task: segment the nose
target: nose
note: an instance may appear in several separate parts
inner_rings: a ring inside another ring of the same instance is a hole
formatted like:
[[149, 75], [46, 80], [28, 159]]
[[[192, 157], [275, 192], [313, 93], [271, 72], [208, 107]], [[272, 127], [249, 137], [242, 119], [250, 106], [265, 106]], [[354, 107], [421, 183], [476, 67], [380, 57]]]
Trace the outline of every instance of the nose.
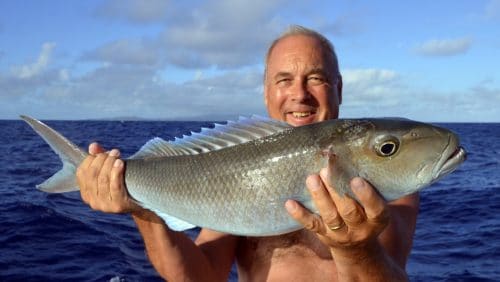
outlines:
[[293, 102], [294, 101], [302, 101], [306, 100], [310, 97], [310, 93], [308, 89], [306, 81], [299, 80], [290, 88], [290, 92], [289, 94]]

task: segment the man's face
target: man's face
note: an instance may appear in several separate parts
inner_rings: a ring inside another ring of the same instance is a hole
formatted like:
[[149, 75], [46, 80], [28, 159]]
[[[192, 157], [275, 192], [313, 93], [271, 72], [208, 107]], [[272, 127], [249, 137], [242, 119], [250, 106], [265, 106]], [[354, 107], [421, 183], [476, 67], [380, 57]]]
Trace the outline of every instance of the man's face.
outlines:
[[300, 35], [284, 37], [277, 43], [268, 58], [265, 86], [265, 101], [269, 116], [275, 119], [284, 121], [292, 125], [297, 126], [337, 118], [342, 86], [341, 78], [336, 76], [335, 68], [323, 50], [318, 40], [312, 37]]

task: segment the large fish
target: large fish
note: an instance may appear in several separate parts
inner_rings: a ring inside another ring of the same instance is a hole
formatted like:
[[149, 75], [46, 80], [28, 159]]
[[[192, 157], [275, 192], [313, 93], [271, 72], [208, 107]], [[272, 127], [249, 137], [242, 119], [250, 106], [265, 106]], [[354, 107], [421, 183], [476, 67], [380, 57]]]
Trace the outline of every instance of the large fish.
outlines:
[[[328, 166], [330, 170], [331, 182], [339, 193], [354, 197], [348, 183], [354, 176], [361, 176], [372, 184], [386, 200], [390, 201], [418, 191], [436, 181], [459, 166], [465, 160], [465, 151], [459, 144], [457, 136], [448, 130], [428, 124], [402, 119], [338, 119], [297, 127], [293, 127], [283, 122], [257, 117], [252, 117], [221, 125], [169, 142], [156, 138], [148, 142], [134, 155], [126, 160], [125, 181], [129, 193], [140, 205], [157, 213], [173, 230], [183, 230], [196, 226], [239, 235], [258, 236], [275, 235], [290, 232], [302, 228], [286, 212], [284, 204], [287, 199], [295, 199], [311, 210], [317, 211], [305, 187], [305, 180], [308, 175]], [[75, 169], [88, 154], [42, 122], [26, 116], [21, 117], [43, 138], [62, 159], [63, 168], [37, 187], [43, 191], [56, 193], [78, 190], [75, 178]]]

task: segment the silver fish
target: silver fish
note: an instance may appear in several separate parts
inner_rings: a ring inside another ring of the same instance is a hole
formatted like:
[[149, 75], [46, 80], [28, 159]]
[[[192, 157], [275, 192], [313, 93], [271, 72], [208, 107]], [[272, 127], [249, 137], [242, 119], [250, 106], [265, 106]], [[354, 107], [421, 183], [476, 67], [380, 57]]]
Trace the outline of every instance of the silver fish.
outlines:
[[[349, 186], [349, 181], [356, 176], [361, 176], [372, 184], [386, 200], [390, 201], [418, 191], [456, 169], [465, 159], [466, 154], [455, 134], [444, 128], [404, 119], [338, 119], [297, 127], [293, 127], [283, 122], [257, 117], [251, 117], [221, 125], [168, 142], [156, 137], [147, 143], [135, 154], [126, 160], [125, 181], [130, 196], [142, 206], [155, 212], [174, 230], [183, 230], [197, 226], [238, 235], [263, 236], [287, 233], [302, 228], [286, 212], [284, 204], [287, 199], [295, 199], [312, 211], [317, 211], [305, 187], [305, 178], [312, 173], [316, 173], [323, 167], [329, 167], [330, 181], [339, 193], [355, 198]], [[62, 169], [37, 187], [46, 192], [58, 193], [78, 190], [75, 178], [76, 168], [88, 154], [56, 131], [39, 121], [26, 116], [21, 116], [52, 148], [59, 156], [64, 164]]]

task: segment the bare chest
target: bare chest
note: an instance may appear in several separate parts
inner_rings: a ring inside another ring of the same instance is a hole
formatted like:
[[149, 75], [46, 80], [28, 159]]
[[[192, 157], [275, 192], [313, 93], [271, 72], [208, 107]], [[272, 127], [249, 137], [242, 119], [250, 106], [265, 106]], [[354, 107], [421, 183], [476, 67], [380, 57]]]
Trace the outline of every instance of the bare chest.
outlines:
[[237, 258], [239, 278], [240, 281], [335, 281], [336, 275], [336, 269], [335, 264], [328, 249], [317, 239], [315, 235], [307, 231], [302, 230], [293, 233], [279, 236], [255, 238], [242, 238], [237, 251]]

